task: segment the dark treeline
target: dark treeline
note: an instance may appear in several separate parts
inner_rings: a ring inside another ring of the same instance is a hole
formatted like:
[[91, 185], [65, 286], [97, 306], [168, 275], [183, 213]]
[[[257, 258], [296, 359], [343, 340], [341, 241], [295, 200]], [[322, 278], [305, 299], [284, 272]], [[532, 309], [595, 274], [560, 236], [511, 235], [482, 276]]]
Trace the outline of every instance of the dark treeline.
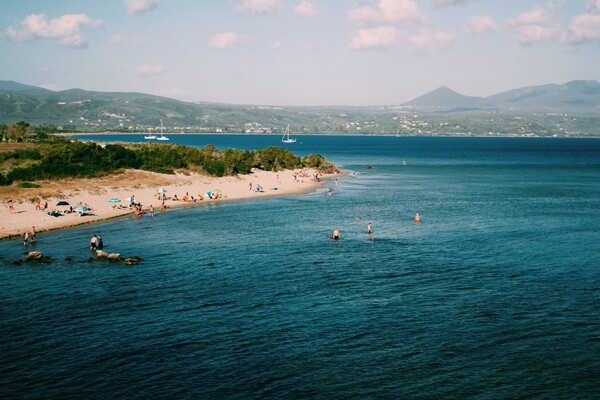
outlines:
[[250, 173], [253, 168], [272, 171], [305, 167], [314, 167], [326, 172], [333, 172], [336, 167], [319, 155], [311, 155], [301, 158], [290, 151], [279, 147], [270, 147], [255, 151], [227, 149], [219, 150], [211, 145], [201, 148], [183, 146], [175, 144], [135, 144], [129, 145], [113, 144], [101, 145], [94, 143], [86, 143], [75, 140], [51, 136], [46, 139], [24, 148], [8, 152], [0, 153], [0, 185], [9, 185], [16, 181], [27, 181], [73, 177], [98, 177], [130, 168], [170, 174], [180, 169], [206, 173], [216, 177]]

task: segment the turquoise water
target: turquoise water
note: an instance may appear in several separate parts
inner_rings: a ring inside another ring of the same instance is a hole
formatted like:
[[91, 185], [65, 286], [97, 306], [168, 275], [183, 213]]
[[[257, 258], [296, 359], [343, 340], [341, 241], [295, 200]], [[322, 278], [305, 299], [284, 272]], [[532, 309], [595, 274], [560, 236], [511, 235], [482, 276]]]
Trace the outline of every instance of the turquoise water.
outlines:
[[[325, 398], [588, 399], [600, 397], [600, 342], [600, 140], [354, 137], [301, 136], [290, 148], [302, 155], [319, 152], [357, 176], [327, 182], [333, 193], [222, 203], [159, 213], [155, 218], [123, 219], [92, 226], [41, 234], [35, 247], [54, 259], [46, 265], [14, 264], [24, 256], [19, 241], [0, 241], [0, 398]], [[277, 136], [170, 135], [172, 142], [201, 146], [212, 143], [220, 147], [255, 148], [281, 144]], [[141, 264], [129, 267], [91, 260], [87, 242], [93, 233], [103, 234], [107, 251], [143, 257]], [[343, 239], [336, 244], [327, 237], [338, 226]], [[365, 224], [372, 222], [375, 240], [368, 240]], [[122, 140], [144, 140], [140, 137], [116, 136]], [[413, 222], [415, 213], [422, 215], [422, 223]]]

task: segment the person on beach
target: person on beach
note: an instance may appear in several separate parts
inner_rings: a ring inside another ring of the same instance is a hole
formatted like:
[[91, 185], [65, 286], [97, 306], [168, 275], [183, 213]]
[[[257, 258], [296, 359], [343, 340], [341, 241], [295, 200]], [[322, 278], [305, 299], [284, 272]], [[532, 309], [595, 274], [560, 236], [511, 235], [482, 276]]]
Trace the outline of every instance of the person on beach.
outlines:
[[103, 247], [103, 240], [101, 236], [102, 235], [97, 235], [97, 241], [96, 248], [98, 249], [102, 249]]
[[29, 243], [29, 234], [28, 232], [24, 232], [23, 237], [23, 242], [24, 246], [27, 246]]
[[93, 235], [93, 236], [90, 241], [90, 248], [91, 250], [95, 250], [97, 246], [97, 235]]
[[43, 210], [47, 209], [48, 207], [48, 202], [46, 201], [45, 200]]
[[31, 237], [31, 242], [35, 242], [36, 240], [36, 233], [37, 233], [34, 225], [31, 230], [30, 239]]
[[414, 219], [416, 223], [417, 222], [420, 222], [421, 218], [419, 214], [417, 213]]
[[150, 205], [149, 215], [150, 217], [154, 217], [154, 209], [152, 205]]
[[160, 209], [163, 210], [167, 209], [166, 208], [165, 201], [164, 198], [161, 203]]
[[252, 191], [252, 182], [250, 182], [249, 185], [249, 191]]
[[333, 231], [332, 239], [335, 240], [339, 240], [340, 238], [340, 233], [338, 228], [334, 228], [336, 229]]
[[358, 215], [356, 218], [356, 223], [360, 223], [361, 219]]
[[35, 200], [35, 209], [36, 211], [41, 210], [41, 199], [38, 195]]
[[371, 235], [372, 233], [372, 228], [371, 223], [368, 223], [367, 227], [367, 231], [368, 235]]
[[14, 213], [14, 204], [12, 199], [11, 198], [8, 202], [9, 213]]

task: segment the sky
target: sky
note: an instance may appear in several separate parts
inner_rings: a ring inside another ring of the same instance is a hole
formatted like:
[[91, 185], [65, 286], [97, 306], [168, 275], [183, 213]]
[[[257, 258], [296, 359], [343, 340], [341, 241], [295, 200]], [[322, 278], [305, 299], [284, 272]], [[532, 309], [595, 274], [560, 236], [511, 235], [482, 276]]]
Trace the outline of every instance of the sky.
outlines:
[[0, 78], [59, 91], [73, 88], [110, 92], [142, 92], [188, 101], [272, 105], [399, 105], [443, 85], [468, 96], [486, 96], [521, 87], [579, 80], [600, 80], [600, 0], [103, 0], [0, 0]]

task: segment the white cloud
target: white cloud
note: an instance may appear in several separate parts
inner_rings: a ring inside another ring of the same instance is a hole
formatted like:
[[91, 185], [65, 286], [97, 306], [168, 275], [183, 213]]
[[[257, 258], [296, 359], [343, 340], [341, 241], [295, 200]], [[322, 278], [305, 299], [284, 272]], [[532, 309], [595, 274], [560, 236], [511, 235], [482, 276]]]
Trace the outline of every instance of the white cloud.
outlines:
[[586, 4], [586, 10], [589, 12], [596, 13], [600, 13], [600, 0], [588, 0]]
[[67, 14], [55, 19], [47, 20], [44, 14], [37, 15], [28, 15], [21, 23], [21, 29], [14, 28], [12, 25], [8, 27], [6, 33], [7, 38], [12, 41], [22, 41], [33, 40], [38, 38], [57, 39], [62, 46], [76, 48], [88, 47], [81, 28], [87, 26], [94, 27], [98, 27], [102, 25], [102, 21], [93, 19], [84, 14]]
[[228, 49], [233, 48], [237, 46], [246, 44], [252, 39], [248, 36], [238, 35], [237, 33], [230, 31], [224, 32], [213, 35], [208, 41], [209, 47], [216, 49]]
[[235, 10], [240, 13], [247, 11], [258, 14], [267, 14], [275, 11], [281, 7], [280, 0], [242, 0], [235, 6]]
[[373, 28], [363, 28], [358, 30], [351, 42], [350, 47], [355, 50], [366, 49], [385, 49], [393, 46], [397, 43], [400, 33], [394, 26], [380, 26]]
[[537, 7], [533, 9], [523, 13], [518, 16], [514, 19], [508, 21], [509, 25], [514, 27], [526, 25], [540, 24], [548, 22], [550, 18], [548, 13], [545, 9], [540, 7]]
[[560, 27], [557, 25], [551, 27], [547, 27], [540, 25], [524, 25], [518, 27], [517, 30], [520, 44], [526, 46], [530, 45], [534, 43], [538, 42], [552, 38], [556, 36], [560, 33]]
[[157, 7], [161, 0], [125, 0], [124, 2], [127, 8], [127, 13], [130, 15], [137, 15], [146, 13], [152, 10]]
[[164, 68], [162, 65], [144, 64], [139, 66], [136, 69], [136, 73], [143, 76], [157, 75], [162, 73], [164, 72]]
[[370, 23], [387, 24], [402, 21], [409, 21], [419, 23], [425, 21], [421, 13], [418, 6], [414, 0], [380, 0], [376, 6], [364, 6], [348, 11], [347, 16], [350, 21], [361, 23]]
[[304, 0], [301, 1], [301, 2], [294, 7], [294, 11], [295, 15], [302, 17], [315, 17], [318, 13], [318, 11], [316, 7], [312, 1]]
[[[540, 7], [536, 7], [519, 15], [515, 18], [507, 21], [507, 25], [516, 28], [519, 41], [522, 46], [528, 46], [538, 42], [550, 39], [556, 37], [560, 34], [561, 30], [560, 24], [553, 22], [551, 16], [546, 9]], [[551, 9], [560, 4], [558, 3], [551, 3]]]
[[433, 52], [446, 50], [450, 48], [456, 39], [456, 34], [451, 32], [435, 31], [435, 32], [428, 29], [422, 29], [419, 34], [406, 37], [405, 41], [410, 44], [415, 52], [421, 54], [425, 54]]
[[283, 42], [282, 44], [281, 40], [277, 39], [272, 43], [271, 48], [278, 50], [282, 48], [283, 46]]
[[471, 34], [475, 34], [487, 31], [494, 32], [498, 30], [498, 25], [492, 17], [488, 16], [471, 16], [468, 20], [466, 25], [464, 29], [467, 33]]
[[122, 44], [123, 42], [123, 40], [122, 35], [118, 34], [113, 34], [111, 37], [111, 44], [116, 46]]
[[434, 0], [434, 6], [437, 8], [448, 6], [455, 5], [467, 2], [471, 0]]
[[564, 35], [563, 41], [575, 45], [589, 42], [598, 41], [600, 42], [600, 14], [582, 14], [572, 18], [568, 32]]

